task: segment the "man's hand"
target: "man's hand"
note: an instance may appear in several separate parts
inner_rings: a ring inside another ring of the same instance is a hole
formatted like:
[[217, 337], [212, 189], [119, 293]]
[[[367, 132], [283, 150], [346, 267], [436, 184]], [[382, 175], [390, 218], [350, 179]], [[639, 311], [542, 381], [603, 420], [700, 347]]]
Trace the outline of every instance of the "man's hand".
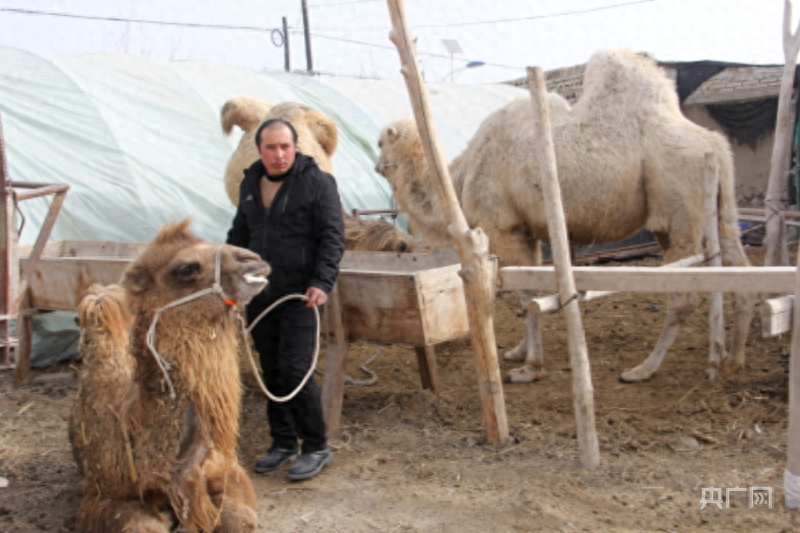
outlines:
[[315, 306], [321, 306], [325, 304], [327, 300], [327, 294], [323, 291], [317, 287], [311, 286], [306, 290], [305, 296], [307, 299], [307, 307], [311, 308]]

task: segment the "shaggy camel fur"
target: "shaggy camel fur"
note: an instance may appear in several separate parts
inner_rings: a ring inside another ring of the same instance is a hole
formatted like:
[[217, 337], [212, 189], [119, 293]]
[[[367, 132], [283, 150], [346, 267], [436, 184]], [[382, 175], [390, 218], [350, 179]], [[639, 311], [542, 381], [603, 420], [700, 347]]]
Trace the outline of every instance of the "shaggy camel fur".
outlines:
[[[167, 533], [176, 529], [220, 533], [251, 532], [257, 527], [256, 498], [250, 479], [239, 464], [236, 449], [241, 391], [239, 371], [237, 311], [229, 300], [246, 303], [264, 287], [269, 267], [256, 254], [237, 247], [212, 245], [202, 242], [188, 230], [188, 220], [163, 227], [156, 238], [127, 269], [120, 286], [93, 289], [80, 305], [81, 347], [86, 366], [80, 377], [80, 387], [70, 419], [70, 440], [81, 474], [83, 496], [77, 513], [76, 528], [82, 532]], [[165, 376], [146, 343], [147, 334], [157, 309], [214, 285], [217, 260], [220, 267], [219, 283], [226, 296], [213, 292], [161, 312], [155, 331], [154, 347], [163, 359], [176, 396], [170, 396]]]
[[[223, 131], [228, 135], [236, 125], [244, 132], [237, 149], [227, 163], [224, 179], [227, 193], [233, 205], [238, 205], [240, 184], [243, 178], [243, 171], [260, 158], [254, 139], [257, 128], [265, 120], [271, 118], [281, 118], [292, 123], [298, 133], [298, 151], [313, 157], [323, 171], [332, 173], [331, 158], [337, 146], [338, 136], [336, 125], [330, 118], [318, 111], [298, 103], [286, 102], [273, 106], [265, 101], [250, 97], [237, 97], [227, 101], [221, 109], [221, 123]], [[425, 247], [419, 243], [409, 234], [381, 219], [373, 220], [356, 218], [343, 211], [345, 228], [346, 246], [348, 250], [405, 252], [424, 251]]]
[[[697, 126], [682, 115], [674, 85], [651, 59], [623, 50], [606, 50], [595, 53], [586, 66], [583, 95], [571, 110], [550, 96], [553, 137], [569, 237], [572, 245], [619, 241], [645, 226], [655, 233], [667, 263], [702, 252], [704, 205], [704, 153], [715, 153], [720, 163], [719, 210], [718, 227], [725, 262], [741, 266], [749, 264], [739, 240], [732, 159], [728, 142], [720, 135]], [[463, 153], [448, 167], [469, 226], [479, 226], [488, 234], [491, 250], [506, 265], [541, 265], [540, 241], [548, 239], [539, 163], [534, 147], [532, 106], [528, 99], [520, 99], [503, 107], [485, 119]], [[432, 186], [415, 122], [402, 119], [383, 128], [379, 142], [381, 153], [376, 167], [394, 186], [396, 200], [428, 243], [448, 243], [450, 239]], [[693, 294], [672, 294], [664, 331], [646, 362], [622, 374], [624, 381], [641, 381], [653, 376], [699, 299]], [[517, 382], [535, 381], [543, 376], [543, 353], [537, 315], [528, 314], [524, 341], [503, 357], [509, 360], [525, 360], [524, 367], [510, 371], [510, 380]], [[723, 360], [722, 368], [709, 368], [712, 377], [718, 370], [730, 374], [743, 364], [745, 341], [753, 309], [752, 297], [738, 294], [731, 357]], [[524, 307], [533, 293], [528, 291], [519, 296]]]

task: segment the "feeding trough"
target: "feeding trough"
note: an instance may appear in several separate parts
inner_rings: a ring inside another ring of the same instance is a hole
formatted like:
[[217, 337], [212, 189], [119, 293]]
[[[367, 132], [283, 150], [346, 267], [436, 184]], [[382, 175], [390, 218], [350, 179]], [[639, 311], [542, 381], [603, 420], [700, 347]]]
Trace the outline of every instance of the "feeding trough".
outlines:
[[[337, 284], [339, 306], [331, 301], [329, 316], [327, 330], [333, 332], [332, 322], [340, 321], [343, 333], [332, 344], [336, 345], [334, 351], [341, 364], [326, 364], [325, 384], [343, 382], [347, 343], [354, 339], [414, 345], [417, 353], [423, 387], [439, 391], [440, 385], [436, 369], [434, 345], [465, 336], [469, 331], [458, 255], [446, 253], [406, 254], [387, 252], [365, 252], [347, 251], [344, 255]], [[75, 311], [88, 288], [95, 283], [106, 285], [119, 281], [125, 268], [145, 245], [137, 243], [82, 241], [55, 241], [47, 244], [33, 274], [25, 297], [20, 330], [20, 352], [18, 363], [23, 374], [27, 373], [30, 359], [30, 321], [33, 314], [44, 311]], [[19, 247], [20, 267], [25, 268], [30, 247]], [[330, 405], [337, 393], [325, 394], [327, 412], [338, 410]], [[497, 261], [492, 261], [494, 278]]]

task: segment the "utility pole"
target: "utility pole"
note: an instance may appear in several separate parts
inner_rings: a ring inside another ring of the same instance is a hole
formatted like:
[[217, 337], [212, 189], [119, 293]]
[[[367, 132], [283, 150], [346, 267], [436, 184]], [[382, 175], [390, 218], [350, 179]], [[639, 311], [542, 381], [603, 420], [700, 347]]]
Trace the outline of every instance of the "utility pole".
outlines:
[[282, 18], [283, 28], [283, 34], [285, 57], [285, 72], [291, 72], [291, 66], [290, 51], [289, 38], [287, 18], [285, 16]]
[[305, 43], [307, 66], [308, 75], [313, 75], [313, 66], [310, 35], [310, 26], [309, 22], [307, 0], [302, 0], [302, 8], [304, 27]]

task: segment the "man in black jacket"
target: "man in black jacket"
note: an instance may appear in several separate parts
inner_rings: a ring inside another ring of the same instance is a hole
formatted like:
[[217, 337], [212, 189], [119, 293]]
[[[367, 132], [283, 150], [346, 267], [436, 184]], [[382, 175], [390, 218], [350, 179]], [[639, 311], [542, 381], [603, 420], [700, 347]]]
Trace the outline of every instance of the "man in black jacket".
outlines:
[[[247, 306], [248, 321], [252, 322], [264, 309], [283, 296], [294, 293], [306, 294], [307, 302], [295, 299], [284, 302], [263, 318], [252, 330], [253, 339], [259, 354], [266, 387], [276, 396], [286, 396], [299, 385], [310, 367], [316, 336], [313, 306], [323, 307], [336, 279], [345, 245], [340, 199], [334, 178], [320, 169], [312, 158], [296, 151], [297, 133], [291, 124], [280, 119], [269, 119], [258, 128], [255, 139], [261, 159], [247, 169], [240, 187], [240, 202], [226, 242], [257, 252], [271, 267], [268, 287]], [[287, 472], [291, 480], [309, 479], [318, 473], [334, 459], [327, 445], [319, 390], [312, 376], [295, 398], [283, 403], [268, 401], [267, 416], [273, 442], [266, 456], [257, 461], [255, 471], [259, 473], [273, 472], [297, 456], [299, 438], [302, 442], [298, 462]]]

